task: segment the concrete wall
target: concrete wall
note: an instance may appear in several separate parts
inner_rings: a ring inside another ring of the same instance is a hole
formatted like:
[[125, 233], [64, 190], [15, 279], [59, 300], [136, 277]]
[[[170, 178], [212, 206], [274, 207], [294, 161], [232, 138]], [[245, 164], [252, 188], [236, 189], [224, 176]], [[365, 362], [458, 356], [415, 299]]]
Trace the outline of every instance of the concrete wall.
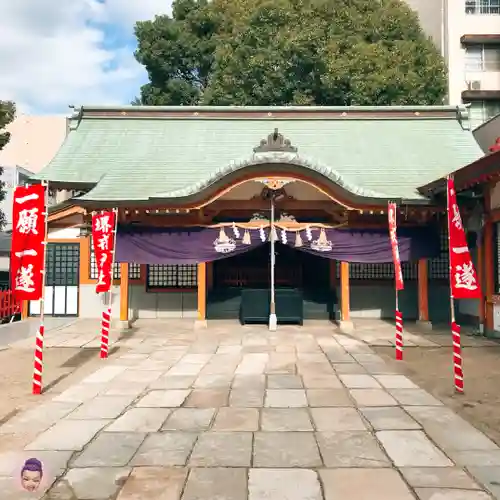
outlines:
[[[129, 319], [182, 318], [197, 318], [197, 292], [174, 292], [146, 293], [144, 285], [131, 285], [129, 289]], [[95, 294], [95, 284], [80, 285], [80, 317], [87, 318], [101, 318], [102, 311], [109, 298], [108, 294]], [[120, 313], [120, 286], [114, 286], [112, 297], [112, 319], [119, 319]]]

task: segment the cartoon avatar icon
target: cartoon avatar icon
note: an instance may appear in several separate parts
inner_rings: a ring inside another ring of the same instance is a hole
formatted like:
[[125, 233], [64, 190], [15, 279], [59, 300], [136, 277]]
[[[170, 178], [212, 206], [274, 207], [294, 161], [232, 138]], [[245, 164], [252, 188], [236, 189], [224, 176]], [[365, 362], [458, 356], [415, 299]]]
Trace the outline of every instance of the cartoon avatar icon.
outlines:
[[40, 486], [42, 480], [43, 474], [42, 462], [35, 458], [31, 458], [26, 460], [21, 471], [21, 483], [23, 488], [29, 492], [33, 492], [37, 490]]

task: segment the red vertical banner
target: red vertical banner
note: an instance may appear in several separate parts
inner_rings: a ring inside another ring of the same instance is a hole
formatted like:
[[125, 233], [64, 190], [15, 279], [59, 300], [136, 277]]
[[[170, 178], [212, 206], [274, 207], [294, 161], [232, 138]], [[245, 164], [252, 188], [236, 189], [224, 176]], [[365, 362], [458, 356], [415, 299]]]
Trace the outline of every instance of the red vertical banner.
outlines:
[[396, 360], [403, 360], [403, 318], [402, 314], [399, 310], [398, 292], [404, 289], [404, 285], [397, 236], [397, 205], [394, 203], [388, 203], [388, 215], [389, 233], [392, 251], [395, 279], [395, 293], [396, 305], [395, 309], [396, 329], [396, 340], [395, 344]]
[[102, 314], [101, 327], [101, 345], [100, 358], [108, 358], [109, 340], [109, 334], [111, 319], [111, 295], [113, 276], [114, 253], [116, 238], [117, 210], [95, 213], [92, 218], [92, 239], [98, 274], [98, 281], [96, 287], [96, 293], [109, 292], [109, 297], [108, 304]]
[[41, 299], [44, 281], [43, 276], [45, 265], [44, 258], [45, 254], [44, 249], [46, 234], [45, 186], [38, 184], [29, 186], [20, 186], [15, 189], [13, 197], [13, 222], [10, 267], [11, 281], [11, 288], [16, 299], [37, 301]]
[[404, 289], [404, 285], [401, 265], [399, 253], [399, 249], [397, 237], [397, 207], [395, 203], [388, 203], [388, 212], [389, 232], [391, 244], [392, 252], [395, 274], [395, 285], [397, 291]]
[[98, 274], [98, 281], [96, 287], [96, 293], [108, 292], [111, 288], [112, 280], [114, 254], [116, 222], [116, 215], [115, 211], [107, 211], [95, 214], [92, 216], [92, 239], [94, 252]]
[[467, 244], [466, 237], [456, 197], [454, 182], [452, 178], [448, 178], [447, 184], [448, 218], [449, 246], [450, 272], [450, 285], [451, 297], [454, 299], [481, 299], [481, 293], [475, 268], [472, 261], [470, 252]]
[[464, 384], [462, 360], [460, 325], [455, 322], [454, 299], [481, 299], [481, 293], [475, 269], [468, 246], [456, 195], [453, 177], [447, 177], [447, 207], [448, 223], [450, 279], [450, 300], [452, 335], [453, 349], [453, 361], [454, 383], [456, 392], [463, 393], [464, 389]]

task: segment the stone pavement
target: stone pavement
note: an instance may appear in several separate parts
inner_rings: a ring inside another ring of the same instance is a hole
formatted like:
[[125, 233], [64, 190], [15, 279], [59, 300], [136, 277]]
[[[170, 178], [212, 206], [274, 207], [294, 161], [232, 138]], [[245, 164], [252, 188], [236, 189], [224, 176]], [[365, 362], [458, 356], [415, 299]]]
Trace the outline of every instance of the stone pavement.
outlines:
[[[130, 351], [113, 359], [103, 360], [103, 367], [76, 385], [0, 426], [0, 442], [5, 435], [30, 432], [34, 439], [22, 450], [0, 454], [0, 488], [2, 500], [24, 499], [17, 482], [22, 461], [33, 456], [42, 460], [47, 468], [44, 478], [45, 500], [137, 500], [147, 498], [154, 500], [345, 500], [480, 500], [500, 497], [500, 450], [493, 442], [408, 379], [393, 372], [362, 340], [336, 333], [333, 327], [312, 323], [302, 327], [280, 326], [278, 332], [268, 332], [266, 328], [215, 323], [205, 330], [194, 330], [191, 321], [143, 321], [129, 338], [121, 341]], [[41, 498], [41, 493], [25, 498]]]

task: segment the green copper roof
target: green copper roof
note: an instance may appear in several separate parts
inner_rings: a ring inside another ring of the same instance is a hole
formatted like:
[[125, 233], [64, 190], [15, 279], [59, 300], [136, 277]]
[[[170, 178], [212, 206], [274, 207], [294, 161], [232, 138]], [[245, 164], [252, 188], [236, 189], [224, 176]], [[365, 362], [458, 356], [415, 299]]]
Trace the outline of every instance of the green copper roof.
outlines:
[[[231, 172], [256, 164], [290, 164], [319, 173], [355, 195], [374, 198], [422, 199], [417, 188], [464, 166], [481, 157], [482, 153], [471, 132], [459, 120], [461, 113], [455, 108], [446, 107], [336, 108], [231, 108], [147, 107], [101, 108], [85, 108], [75, 116], [67, 139], [54, 159], [36, 178], [57, 182], [96, 185], [83, 199], [96, 201], [145, 200], [152, 198], [179, 198], [194, 195]], [[276, 128], [298, 151], [281, 153], [272, 152], [254, 153], [254, 148]]]

